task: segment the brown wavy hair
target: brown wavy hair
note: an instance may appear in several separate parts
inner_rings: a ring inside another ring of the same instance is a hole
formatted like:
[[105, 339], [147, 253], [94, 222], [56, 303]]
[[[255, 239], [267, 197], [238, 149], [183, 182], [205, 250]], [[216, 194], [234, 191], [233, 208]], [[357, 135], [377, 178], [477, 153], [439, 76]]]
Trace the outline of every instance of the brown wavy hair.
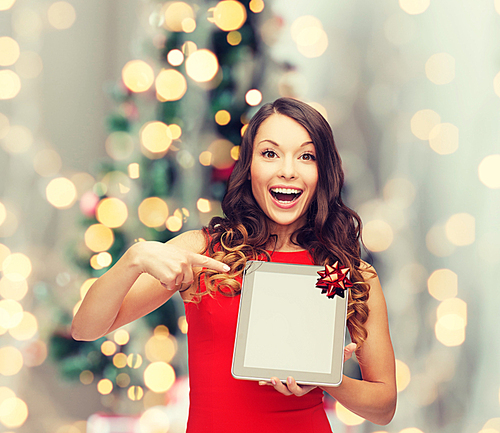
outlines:
[[227, 296], [234, 296], [240, 292], [242, 286], [235, 277], [241, 276], [248, 259], [271, 260], [267, 251], [278, 239], [271, 231], [270, 221], [254, 199], [249, 178], [255, 137], [261, 124], [273, 114], [284, 115], [296, 121], [307, 131], [315, 147], [318, 179], [315, 195], [307, 212], [306, 223], [292, 234], [291, 241], [309, 252], [316, 265], [332, 264], [338, 261], [349, 268], [354, 287], [349, 291], [347, 322], [352, 340], [359, 345], [367, 338], [367, 332], [364, 326], [369, 314], [367, 303], [369, 295], [369, 285], [365, 281], [360, 265], [361, 221], [359, 216], [343, 203], [341, 193], [344, 182], [344, 177], [341, 160], [335, 144], [331, 127], [319, 112], [307, 104], [291, 98], [280, 98], [261, 107], [249, 123], [242, 140], [239, 157], [228, 183], [227, 192], [222, 202], [223, 217], [214, 217], [203, 230], [207, 242], [204, 253], [229, 265], [232, 269], [225, 275], [209, 269], [203, 269], [197, 276], [198, 285], [204, 279], [206, 292], [198, 292], [198, 301], [204, 295], [218, 291]]

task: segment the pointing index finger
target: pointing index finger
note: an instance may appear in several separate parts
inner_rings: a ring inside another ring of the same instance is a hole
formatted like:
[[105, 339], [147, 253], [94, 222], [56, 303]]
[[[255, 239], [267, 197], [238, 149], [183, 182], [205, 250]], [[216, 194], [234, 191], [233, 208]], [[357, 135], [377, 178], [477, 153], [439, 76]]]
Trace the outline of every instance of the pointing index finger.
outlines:
[[199, 254], [193, 254], [191, 257], [191, 263], [193, 266], [204, 267], [212, 269], [216, 271], [223, 272], [229, 272], [230, 270], [229, 266], [221, 262], [210, 257]]

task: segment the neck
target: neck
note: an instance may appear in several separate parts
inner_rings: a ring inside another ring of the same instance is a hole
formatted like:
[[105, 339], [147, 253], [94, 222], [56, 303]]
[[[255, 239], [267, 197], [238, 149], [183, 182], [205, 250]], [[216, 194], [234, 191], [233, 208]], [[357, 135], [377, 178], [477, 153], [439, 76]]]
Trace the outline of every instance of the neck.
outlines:
[[[276, 224], [272, 224], [270, 228], [273, 235], [276, 235], [276, 238], [271, 238], [269, 241], [268, 248], [275, 251], [287, 252], [303, 250], [303, 248], [299, 245], [294, 244], [291, 239], [293, 232], [301, 226], [295, 223], [290, 225], [285, 226]], [[276, 239], [276, 242], [273, 241]]]

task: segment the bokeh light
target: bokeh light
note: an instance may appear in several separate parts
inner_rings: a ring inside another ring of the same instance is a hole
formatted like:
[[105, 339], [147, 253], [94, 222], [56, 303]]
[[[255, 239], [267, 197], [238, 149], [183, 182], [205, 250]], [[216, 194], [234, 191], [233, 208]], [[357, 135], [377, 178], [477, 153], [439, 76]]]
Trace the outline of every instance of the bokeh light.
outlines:
[[415, 15], [420, 14], [426, 11], [430, 4], [430, 0], [399, 0], [399, 4], [401, 8], [407, 13], [411, 15]]
[[172, 142], [171, 132], [166, 124], [162, 122], [158, 121], [147, 122], [141, 129], [140, 134], [140, 139], [141, 143], [145, 148], [151, 152], [156, 153], [161, 153], [167, 151], [170, 146]]
[[427, 283], [428, 289], [428, 293], [436, 299], [441, 301], [447, 299], [452, 298], [456, 296], [458, 292], [458, 279], [457, 274], [449, 269], [444, 268], [435, 270], [429, 277]]
[[130, 339], [130, 334], [125, 330], [123, 329], [119, 329], [121, 330], [117, 330], [113, 336], [114, 341], [119, 345], [124, 345], [128, 343]]
[[493, 83], [494, 91], [500, 98], [500, 71], [494, 78]]
[[2, 270], [5, 277], [9, 280], [14, 282], [19, 281], [26, 280], [31, 273], [32, 269], [31, 259], [25, 255], [21, 253], [14, 253], [9, 255], [3, 260], [2, 265]]
[[118, 198], [105, 198], [98, 203], [96, 210], [96, 217], [99, 222], [106, 226], [110, 228], [116, 228], [122, 226], [128, 218], [128, 212], [126, 204]]
[[16, 397], [12, 397], [4, 400], [0, 405], [0, 422], [9, 428], [15, 428], [19, 427], [24, 424], [28, 416], [28, 407], [24, 401]]
[[173, 49], [168, 52], [167, 57], [167, 61], [173, 66], [179, 66], [183, 63], [184, 59], [184, 55], [181, 50], [177, 49]]
[[463, 246], [472, 244], [475, 240], [475, 219], [472, 215], [465, 213], [459, 213], [451, 216], [446, 222], [445, 227], [446, 236], [451, 243], [458, 246]]
[[424, 433], [423, 431], [417, 428], [411, 427], [410, 428], [406, 428], [401, 430], [399, 433]]
[[15, 326], [10, 329], [9, 328], [9, 332], [14, 339], [22, 341], [28, 340], [35, 336], [38, 330], [38, 323], [36, 317], [32, 314], [28, 312], [23, 312], [21, 321]]
[[49, 23], [55, 28], [59, 30], [67, 29], [71, 27], [74, 23], [76, 19], [76, 12], [73, 6], [69, 3], [65, 1], [59, 1], [52, 3], [49, 8], [47, 14]]
[[13, 38], [6, 36], [2, 36], [4, 37], [0, 37], [0, 66], [10, 66], [14, 64], [18, 59], [20, 55], [20, 50], [19, 45]]
[[14, 71], [8, 70], [0, 70], [0, 100], [5, 100], [14, 98], [19, 92], [21, 88], [21, 81], [18, 75]]
[[121, 373], [117, 375], [116, 379], [116, 383], [119, 387], [123, 388], [128, 386], [130, 384], [131, 380], [130, 376], [126, 373]]
[[353, 426], [362, 424], [365, 420], [361, 417], [355, 414], [341, 404], [337, 401], [335, 404], [335, 410], [337, 418], [343, 423], [349, 426]]
[[23, 365], [23, 357], [20, 351], [16, 348], [12, 346], [5, 346], [0, 348], [0, 374], [6, 376], [12, 376], [18, 373], [21, 369]]
[[229, 141], [225, 139], [217, 139], [210, 144], [207, 150], [211, 155], [210, 160], [211, 165], [218, 169], [226, 169], [230, 167], [234, 164], [234, 160], [231, 156], [231, 151], [234, 145]]
[[166, 223], [165, 222], [169, 214], [169, 211], [167, 203], [159, 197], [149, 197], [142, 201], [138, 208], [138, 215], [141, 222], [148, 227], [159, 227]]
[[16, 301], [7, 299], [5, 300], [0, 300], [0, 326], [5, 329], [9, 329], [14, 327], [18, 325], [21, 321], [23, 316], [23, 309], [20, 303]]
[[411, 378], [411, 373], [409, 368], [407, 364], [400, 360], [396, 358], [396, 384], [398, 393], [402, 391], [407, 387], [410, 382]]
[[458, 128], [454, 125], [450, 123], [440, 123], [433, 128], [429, 133], [429, 143], [431, 148], [437, 153], [443, 155], [454, 153], [458, 149], [459, 143], [459, 133]]
[[[100, 189], [104, 186], [103, 192], [98, 195], [106, 194], [110, 196], [118, 197], [122, 196], [126, 194], [130, 191], [131, 184], [130, 179], [124, 172], [115, 170], [110, 172], [106, 173], [99, 184]], [[96, 188], [94, 184], [94, 192]]]
[[107, 138], [105, 143], [105, 147], [106, 151], [110, 157], [118, 161], [125, 160], [129, 158], [132, 154], [134, 149], [134, 143], [131, 135], [124, 131], [114, 131]]
[[94, 374], [89, 370], [84, 370], [80, 373], [79, 378], [81, 383], [85, 385], [88, 385], [92, 383], [94, 379]]
[[457, 346], [462, 344], [465, 340], [465, 328], [467, 324], [467, 305], [463, 300], [456, 298], [453, 298], [442, 301], [437, 310], [437, 321], [435, 327], [436, 338], [445, 346]]
[[215, 24], [222, 30], [227, 31], [232, 31], [237, 30], [245, 23], [247, 16], [245, 6], [238, 1], [228, 0], [223, 0], [216, 5], [213, 11], [213, 16]]
[[[28, 286], [27, 282], [24, 278], [20, 281], [13, 281], [5, 277], [5, 276], [0, 279], [0, 294], [3, 298], [8, 299], [19, 301], [24, 298], [28, 291]], [[0, 258], [0, 263], [2, 261]]]
[[166, 221], [166, 227], [169, 231], [173, 232], [177, 232], [182, 228], [183, 222], [178, 216], [173, 215], [169, 217], [168, 217]]
[[250, 89], [245, 95], [245, 100], [249, 106], [256, 106], [260, 104], [262, 100], [262, 94], [259, 90], [255, 89]]
[[204, 151], [200, 153], [199, 158], [199, 162], [204, 166], [208, 166], [211, 164], [212, 156], [211, 152], [207, 151]]
[[131, 386], [127, 391], [127, 395], [130, 400], [135, 401], [141, 400], [144, 394], [142, 387], [138, 386]]
[[447, 53], [436, 53], [429, 58], [426, 63], [425, 66], [426, 75], [429, 80], [435, 84], [440, 85], [448, 84], [454, 79], [455, 75], [455, 58]]
[[95, 278], [90, 278], [84, 281], [84, 282], [80, 287], [80, 296], [82, 300], [86, 295], [89, 290], [93, 284], [97, 279], [97, 278], [93, 277]]
[[321, 21], [317, 18], [310, 15], [298, 17], [291, 25], [291, 31], [292, 39], [296, 42], [299, 52], [305, 56], [305, 57], [312, 58], [318, 57], [323, 54], [328, 46], [328, 37], [323, 28]]
[[455, 250], [455, 246], [451, 243], [446, 235], [445, 229], [443, 225], [436, 224], [429, 230], [426, 236], [426, 245], [428, 250], [434, 255], [438, 257], [443, 257], [450, 256]]
[[229, 32], [226, 37], [227, 41], [230, 45], [235, 46], [239, 44], [242, 40], [242, 36], [240, 32], [238, 31], [231, 31], [233, 32]]
[[101, 379], [97, 384], [97, 389], [99, 393], [103, 395], [107, 395], [111, 393], [113, 389], [113, 383], [108, 379]]
[[113, 356], [113, 365], [117, 368], [123, 368], [127, 366], [127, 355], [126, 355], [123, 353], [118, 353]]
[[48, 353], [48, 349], [46, 343], [39, 339], [32, 342], [26, 347], [24, 349], [24, 365], [28, 367], [35, 367], [41, 365], [46, 360]]
[[0, 0], [0, 11], [4, 11], [10, 9], [15, 2], [17, 0]]
[[390, 225], [386, 222], [382, 220], [373, 220], [366, 223], [364, 228], [363, 237], [366, 247], [370, 250], [374, 252], [380, 252], [388, 249], [392, 243], [394, 236], [393, 231]]
[[199, 198], [197, 202], [197, 207], [199, 211], [203, 213], [207, 213], [211, 211], [211, 205], [209, 200], [203, 198]]
[[180, 330], [183, 334], [187, 334], [188, 328], [188, 324], [186, 318], [186, 316], [180, 316], [178, 319], [178, 326]]
[[[109, 266], [112, 262], [112, 257], [110, 253], [108, 252], [101, 252], [92, 257], [95, 261], [91, 260], [91, 264], [94, 269], [101, 269]], [[94, 266], [95, 263], [98, 266]]]
[[252, 12], [257, 13], [258, 13], [262, 12], [265, 6], [265, 4], [263, 0], [251, 0], [249, 4], [249, 8]]
[[33, 161], [33, 165], [35, 170], [40, 176], [45, 177], [51, 177], [59, 173], [62, 167], [62, 161], [60, 156], [55, 150], [51, 149], [41, 149], [36, 153]]
[[185, 77], [181, 73], [176, 70], [172, 69], [167, 69], [160, 72], [157, 77], [155, 83], [157, 94], [165, 101], [175, 101], [181, 99], [184, 95], [187, 89], [187, 85]]
[[413, 202], [415, 198], [416, 194], [416, 189], [414, 185], [408, 179], [402, 178], [393, 178], [388, 181], [385, 185], [383, 191], [383, 196], [385, 201], [392, 207], [400, 209], [407, 209]]
[[216, 123], [222, 126], [226, 125], [230, 122], [231, 118], [230, 113], [226, 110], [219, 110], [215, 115], [215, 119]]
[[483, 184], [489, 188], [494, 189], [500, 189], [500, 154], [494, 154], [485, 157], [481, 162], [478, 167], [478, 175], [480, 180]]
[[122, 70], [122, 78], [125, 86], [133, 92], [139, 93], [147, 91], [151, 87], [154, 82], [154, 72], [151, 66], [142, 60], [133, 60], [126, 63]]
[[147, 387], [153, 391], [159, 393], [168, 391], [175, 382], [175, 374], [174, 370], [171, 365], [165, 362], [157, 361], [159, 362], [153, 362], [147, 366], [144, 372], [144, 382]]
[[[26, 152], [31, 147], [34, 142], [34, 138], [31, 130], [24, 126], [20, 125], [14, 125], [9, 128], [9, 130], [7, 134], [1, 143], [2, 147], [9, 153], [14, 154], [18, 154]], [[2, 91], [0, 87], [0, 93]]]
[[75, 202], [77, 198], [77, 191], [75, 185], [68, 179], [64, 177], [60, 177], [54, 179], [50, 181], [46, 188], [46, 197], [50, 204], [59, 209], [66, 209], [71, 207]]
[[108, 250], [112, 245], [114, 241], [114, 235], [113, 231], [109, 228], [101, 224], [93, 224], [87, 228], [84, 237], [86, 246], [91, 250], [95, 252], [99, 252]]
[[411, 120], [411, 130], [414, 135], [418, 138], [422, 140], [429, 140], [429, 135], [432, 129], [441, 122], [441, 117], [434, 111], [429, 109], [425, 109], [419, 111], [414, 114]]
[[194, 21], [195, 15], [193, 10], [191, 6], [184, 2], [166, 2], [164, 9], [164, 18], [165, 16], [164, 26], [166, 29], [174, 32], [178, 32], [185, 31], [186, 23]]
[[43, 69], [43, 62], [39, 54], [35, 52], [31, 51], [24, 51], [20, 53], [19, 58], [14, 66], [16, 71], [21, 78], [28, 79], [33, 79], [38, 77], [41, 73]]
[[[7, 216], [7, 212], [4, 204], [0, 202], [0, 225], [2, 225], [5, 220]], [[7, 248], [6, 246], [5, 248]]]
[[107, 340], [101, 344], [101, 351], [104, 355], [109, 356], [114, 355], [117, 349], [117, 348], [116, 344], [113, 341]]
[[143, 360], [141, 355], [140, 354], [136, 354], [132, 353], [127, 356], [127, 364], [130, 368], [137, 369], [142, 365]]
[[171, 124], [167, 126], [169, 128], [172, 139], [175, 140], [180, 138], [182, 134], [182, 130], [180, 126], [176, 124]]
[[140, 176], [140, 167], [138, 163], [130, 163], [128, 166], [128, 174], [131, 179], [138, 179]]
[[207, 82], [214, 78], [219, 69], [218, 60], [214, 53], [207, 49], [200, 49], [191, 54], [187, 59], [185, 63], [187, 75], [195, 81], [198, 82]]
[[166, 412], [162, 409], [158, 407], [151, 407], [146, 410], [141, 416], [139, 420], [139, 431], [142, 432], [166, 433], [169, 431], [170, 425], [169, 417]]
[[147, 342], [145, 346], [145, 351], [147, 359], [152, 362], [159, 361], [170, 362], [177, 350], [177, 344], [174, 337], [166, 335], [153, 335]]

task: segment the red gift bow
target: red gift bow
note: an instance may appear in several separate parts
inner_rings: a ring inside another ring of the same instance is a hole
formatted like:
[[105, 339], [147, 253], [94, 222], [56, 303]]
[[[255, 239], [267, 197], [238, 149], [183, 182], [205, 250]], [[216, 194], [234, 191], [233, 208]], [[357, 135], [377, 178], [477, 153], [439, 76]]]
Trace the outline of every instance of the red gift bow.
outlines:
[[322, 294], [326, 293], [327, 297], [333, 299], [335, 295], [345, 298], [345, 290], [349, 288], [353, 287], [353, 283], [347, 278], [347, 273], [349, 272], [349, 268], [340, 268], [338, 260], [333, 266], [326, 264], [324, 271], [320, 271], [316, 272], [320, 275], [315, 287], [322, 289]]

